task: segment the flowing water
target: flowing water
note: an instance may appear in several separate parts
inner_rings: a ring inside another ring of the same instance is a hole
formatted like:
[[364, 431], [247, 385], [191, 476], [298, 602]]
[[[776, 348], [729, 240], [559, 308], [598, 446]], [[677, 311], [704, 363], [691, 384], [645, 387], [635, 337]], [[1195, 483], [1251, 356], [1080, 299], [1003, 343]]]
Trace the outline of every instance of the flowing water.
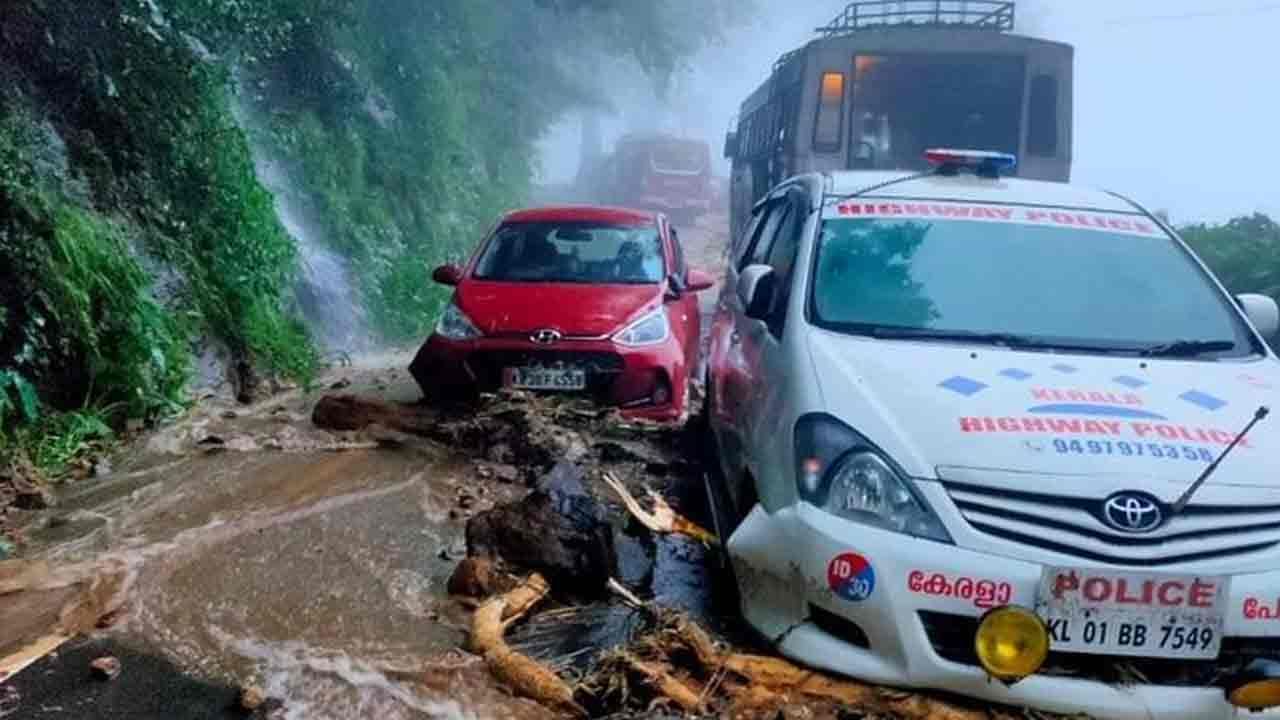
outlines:
[[[328, 386], [398, 402], [414, 402], [419, 394], [404, 369], [408, 355], [363, 356], [356, 367], [334, 369], [315, 392], [293, 391], [248, 408], [210, 399], [185, 418], [141, 437], [111, 460], [111, 473], [70, 486], [28, 529], [23, 561], [34, 564], [27, 592], [6, 593], [0, 567], [0, 657], [16, 636], [28, 642], [57, 620], [57, 609], [78, 596], [86, 639], [76, 639], [0, 686], [0, 718], [228, 718], [238, 688], [255, 685], [284, 704], [279, 717], [315, 719], [553, 717], [547, 710], [498, 688], [480, 659], [461, 651], [471, 613], [445, 593], [447, 579], [464, 552], [464, 527], [471, 513], [524, 496], [526, 487], [478, 480], [472, 460], [428, 444], [386, 449], [360, 434], [326, 432], [310, 423], [311, 408]], [[660, 540], [648, 551], [625, 542], [622, 578], [666, 604], [712, 615], [702, 548], [680, 540]], [[625, 635], [631, 618], [605, 606], [575, 616], [587, 645], [605, 645]], [[573, 655], [561, 624], [542, 622], [512, 636], [533, 654]], [[101, 653], [121, 658], [125, 671], [111, 684], [89, 682], [85, 665]], [[93, 629], [98, 616], [119, 606], [110, 627]], [[684, 504], [697, 504], [699, 490], [690, 484]]]

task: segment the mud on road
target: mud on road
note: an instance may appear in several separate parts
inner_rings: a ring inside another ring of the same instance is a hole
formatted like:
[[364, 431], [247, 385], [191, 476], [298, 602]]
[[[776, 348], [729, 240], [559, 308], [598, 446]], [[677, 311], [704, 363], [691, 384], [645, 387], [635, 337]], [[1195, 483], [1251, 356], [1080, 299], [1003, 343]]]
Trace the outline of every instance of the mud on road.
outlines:
[[[479, 407], [423, 408], [406, 370], [409, 354], [391, 354], [332, 369], [314, 391], [293, 390], [249, 407], [207, 398], [190, 416], [141, 437], [113, 456], [102, 475], [69, 487], [52, 507], [24, 515], [22, 557], [0, 564], [0, 718], [468, 718], [735, 714], [744, 717], [990, 717], [988, 711], [826, 679], [773, 660], [741, 625], [711, 546], [677, 533], [655, 532], [627, 509], [610, 482], [651, 509], [651, 490], [680, 516], [706, 527], [700, 439], [682, 429], [635, 425], [580, 401], [514, 394], [490, 397]], [[520, 611], [521, 621], [491, 633], [509, 654], [501, 665], [477, 640], [481, 610], [523, 587], [534, 573], [549, 577], [547, 593]], [[538, 668], [543, 680], [569, 689], [573, 706], [556, 705], [503, 672], [511, 667]], [[690, 246], [691, 263], [714, 267], [724, 240], [708, 232]], [[119, 675], [94, 677], [89, 664], [105, 656], [119, 660]]]

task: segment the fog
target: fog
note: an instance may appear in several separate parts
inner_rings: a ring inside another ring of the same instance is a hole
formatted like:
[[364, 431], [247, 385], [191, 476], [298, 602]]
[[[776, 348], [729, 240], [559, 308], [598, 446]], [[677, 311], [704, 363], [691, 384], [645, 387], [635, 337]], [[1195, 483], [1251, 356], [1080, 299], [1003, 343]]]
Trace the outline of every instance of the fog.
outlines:
[[[1280, 27], [1280, 3], [1243, 0], [1021, 0], [1017, 5], [1019, 33], [1071, 43], [1076, 49], [1073, 181], [1119, 191], [1152, 208], [1167, 210], [1175, 222], [1218, 221], [1260, 210], [1280, 217], [1280, 185], [1270, 174], [1280, 163], [1280, 147], [1272, 136], [1280, 106], [1276, 87], [1274, 38]], [[705, 50], [661, 92], [636, 70], [619, 65], [606, 71], [602, 83], [615, 111], [600, 115], [606, 149], [622, 131], [660, 129], [709, 140], [717, 157], [724, 135], [742, 100], [767, 77], [777, 56], [812, 39], [814, 28], [827, 22], [846, 6], [844, 0], [793, 3], [782, 0], [757, 0], [759, 11], [750, 26], [727, 29], [723, 41]], [[577, 170], [581, 125], [575, 116], [558, 126], [544, 142], [543, 179], [547, 182], [568, 182]], [[727, 164], [718, 161], [718, 172], [727, 175]]]

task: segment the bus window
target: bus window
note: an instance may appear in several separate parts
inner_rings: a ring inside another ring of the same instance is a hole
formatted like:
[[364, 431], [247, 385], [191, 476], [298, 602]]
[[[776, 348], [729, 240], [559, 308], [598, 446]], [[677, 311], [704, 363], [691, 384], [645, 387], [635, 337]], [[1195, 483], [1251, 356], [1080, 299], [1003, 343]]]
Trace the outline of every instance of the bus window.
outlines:
[[835, 152], [840, 149], [843, 131], [843, 110], [845, 90], [845, 74], [838, 72], [826, 72], [821, 77], [819, 101], [816, 116], [813, 145], [816, 152]]
[[1058, 80], [1052, 75], [1041, 74], [1033, 78], [1030, 90], [1028, 120], [1027, 152], [1032, 155], [1047, 157], [1053, 157], [1057, 155], [1058, 135]]
[[855, 57], [853, 109], [855, 114], [853, 156], [854, 167], [881, 169], [928, 169], [922, 154], [930, 147], [958, 147], [1017, 153], [1019, 148], [1025, 68], [1022, 57], [949, 53]]

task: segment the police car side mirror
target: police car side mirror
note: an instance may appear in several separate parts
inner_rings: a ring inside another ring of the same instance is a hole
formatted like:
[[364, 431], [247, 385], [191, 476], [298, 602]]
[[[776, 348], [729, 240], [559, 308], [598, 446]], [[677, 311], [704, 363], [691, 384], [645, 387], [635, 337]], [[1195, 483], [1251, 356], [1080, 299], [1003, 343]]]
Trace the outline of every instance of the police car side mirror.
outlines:
[[1280, 330], [1280, 307], [1274, 299], [1268, 296], [1259, 294], [1241, 294], [1236, 298], [1244, 312], [1259, 333], [1265, 338], [1273, 338]]
[[749, 318], [762, 320], [766, 319], [773, 300], [775, 277], [773, 268], [767, 265], [758, 264], [745, 267], [739, 277], [737, 284], [737, 292], [744, 314]]

